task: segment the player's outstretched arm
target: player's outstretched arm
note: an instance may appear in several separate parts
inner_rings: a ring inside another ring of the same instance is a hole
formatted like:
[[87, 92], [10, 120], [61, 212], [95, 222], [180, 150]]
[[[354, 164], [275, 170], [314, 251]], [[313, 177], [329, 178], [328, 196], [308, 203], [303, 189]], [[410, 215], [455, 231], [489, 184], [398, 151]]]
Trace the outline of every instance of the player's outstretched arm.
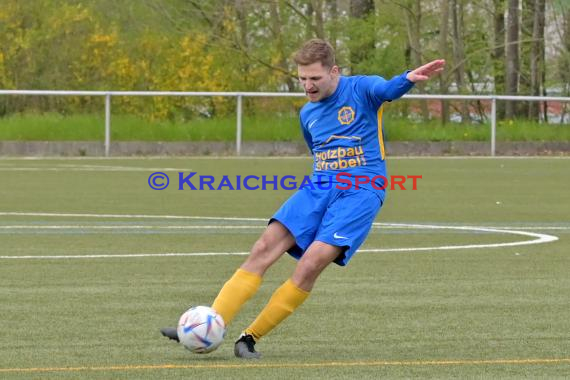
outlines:
[[390, 101], [398, 99], [411, 89], [414, 83], [427, 80], [434, 75], [443, 71], [445, 64], [445, 60], [442, 59], [433, 61], [414, 70], [397, 76], [388, 81], [377, 77], [373, 79], [365, 80], [361, 81], [361, 83], [372, 83], [369, 91], [375, 99], [379, 99], [380, 103], [384, 101]]
[[443, 71], [445, 64], [445, 60], [439, 59], [428, 63], [408, 73], [406, 77], [411, 82], [415, 83], [423, 81], [426, 81], [436, 74], [437, 74]]

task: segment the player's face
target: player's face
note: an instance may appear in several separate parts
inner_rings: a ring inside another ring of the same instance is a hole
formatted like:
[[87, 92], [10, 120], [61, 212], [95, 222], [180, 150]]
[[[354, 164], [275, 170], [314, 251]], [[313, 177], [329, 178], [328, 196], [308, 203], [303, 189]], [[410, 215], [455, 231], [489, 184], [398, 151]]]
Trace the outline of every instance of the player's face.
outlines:
[[298, 74], [300, 82], [304, 89], [306, 94], [311, 102], [318, 102], [333, 94], [338, 84], [339, 74], [339, 68], [335, 65], [331, 68], [324, 66], [319, 62], [308, 65], [298, 65]]

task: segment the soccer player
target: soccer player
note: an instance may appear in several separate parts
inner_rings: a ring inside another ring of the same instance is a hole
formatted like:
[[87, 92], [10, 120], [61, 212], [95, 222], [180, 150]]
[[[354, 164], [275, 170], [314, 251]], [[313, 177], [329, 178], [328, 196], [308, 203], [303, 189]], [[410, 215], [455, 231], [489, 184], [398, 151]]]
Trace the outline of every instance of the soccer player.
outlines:
[[[269, 221], [267, 228], [253, 246], [248, 257], [221, 289], [212, 306], [222, 317], [226, 325], [230, 324], [240, 309], [257, 291], [268, 268], [286, 252], [299, 260], [292, 276], [275, 291], [265, 307], [235, 343], [234, 352], [239, 358], [258, 358], [262, 355], [254, 349], [255, 344], [298, 308], [307, 298], [321, 272], [330, 264], [346, 265], [364, 241], [384, 201], [386, 169], [382, 121], [382, 104], [399, 98], [411, 89], [416, 82], [425, 81], [443, 70], [446, 61], [436, 60], [388, 80], [378, 76], [342, 76], [336, 63], [333, 48], [324, 40], [314, 39], [305, 43], [295, 56], [299, 79], [309, 100], [300, 112], [300, 123], [304, 137], [314, 158], [312, 184], [299, 190], [287, 200]], [[171, 339], [178, 340], [176, 328], [164, 328], [161, 333]], [[344, 178], [352, 181], [350, 186], [338, 181], [337, 173], [344, 173]]]

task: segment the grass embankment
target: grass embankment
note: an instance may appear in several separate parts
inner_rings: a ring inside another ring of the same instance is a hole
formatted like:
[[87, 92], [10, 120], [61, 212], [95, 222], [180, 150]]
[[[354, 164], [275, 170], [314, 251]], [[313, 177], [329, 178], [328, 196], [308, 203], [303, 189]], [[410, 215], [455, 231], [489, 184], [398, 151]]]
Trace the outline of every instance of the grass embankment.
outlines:
[[[236, 136], [236, 116], [207, 119], [203, 118], [184, 122], [152, 121], [132, 116], [114, 115], [111, 121], [111, 140], [116, 141], [234, 141]], [[41, 141], [84, 141], [104, 139], [104, 119], [102, 115], [79, 115], [63, 116], [59, 114], [21, 114], [0, 118], [0, 140]], [[415, 122], [402, 118], [385, 118], [384, 122], [387, 138], [391, 141], [486, 141], [490, 140], [490, 124], [470, 124], [450, 123], [443, 125], [437, 120]], [[244, 141], [298, 141], [302, 139], [299, 129], [297, 116], [292, 114], [266, 114], [268, 115], [245, 116], [242, 124]], [[497, 141], [570, 141], [570, 126], [566, 124], [540, 124], [523, 120], [499, 121], [497, 128]]]

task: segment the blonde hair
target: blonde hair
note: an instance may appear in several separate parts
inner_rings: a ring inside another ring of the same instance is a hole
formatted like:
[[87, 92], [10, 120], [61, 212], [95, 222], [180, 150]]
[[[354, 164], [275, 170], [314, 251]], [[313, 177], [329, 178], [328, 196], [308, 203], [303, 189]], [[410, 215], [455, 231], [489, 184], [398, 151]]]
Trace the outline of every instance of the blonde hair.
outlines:
[[304, 44], [294, 55], [294, 60], [296, 64], [306, 66], [318, 62], [320, 62], [323, 66], [331, 68], [336, 64], [335, 59], [335, 53], [333, 47], [327, 41], [320, 39], [311, 39]]

